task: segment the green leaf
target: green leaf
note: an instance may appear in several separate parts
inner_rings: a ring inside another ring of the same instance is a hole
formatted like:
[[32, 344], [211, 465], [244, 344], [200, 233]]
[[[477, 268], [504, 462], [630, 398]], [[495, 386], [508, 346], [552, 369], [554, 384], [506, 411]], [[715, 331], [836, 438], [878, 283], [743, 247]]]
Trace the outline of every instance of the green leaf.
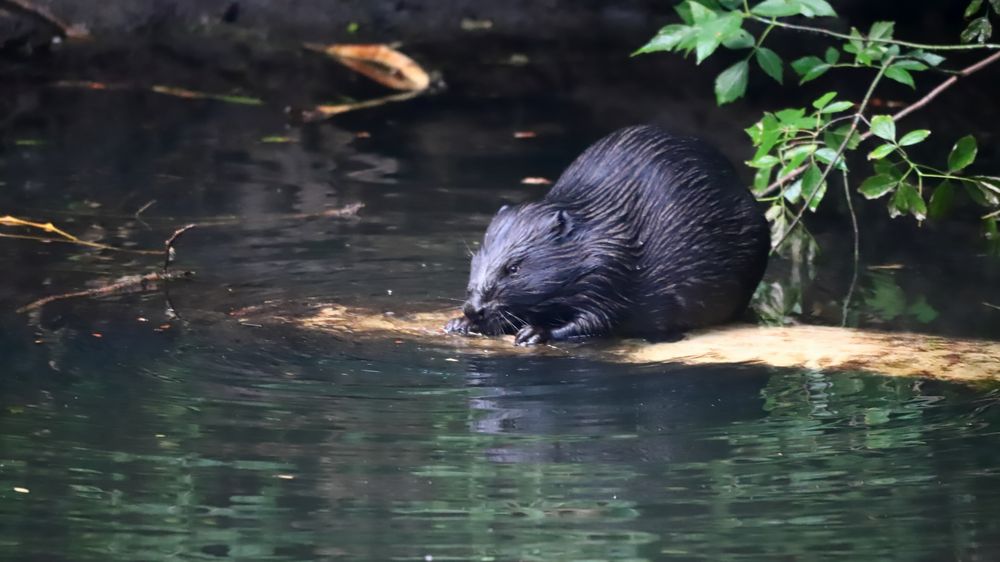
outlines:
[[763, 118], [751, 126], [745, 129], [745, 131], [752, 141], [754, 146], [758, 146], [762, 143], [766, 133], [772, 133], [777, 131], [777, 121], [771, 113], [765, 113]]
[[974, 162], [978, 151], [976, 140], [972, 135], [968, 135], [958, 140], [951, 150], [948, 159], [948, 165], [949, 171], [954, 172], [965, 168]]
[[697, 29], [691, 26], [679, 24], [672, 24], [664, 27], [645, 45], [633, 53], [633, 55], [662, 51], [671, 51], [692, 48], [697, 36]]
[[905, 294], [890, 274], [882, 272], [872, 272], [870, 276], [872, 286], [865, 300], [865, 304], [872, 309], [873, 313], [886, 320], [891, 320], [902, 314], [906, 306], [906, 299]]
[[905, 182], [899, 184], [897, 189], [890, 203], [889, 208], [890, 216], [894, 218], [908, 213], [913, 214], [918, 221], [922, 221], [926, 219], [927, 210], [925, 202], [915, 186]]
[[944, 181], [935, 189], [930, 199], [928, 214], [932, 219], [940, 219], [945, 217], [949, 214], [953, 204], [955, 193], [955, 187], [950, 181]]
[[978, 184], [970, 184], [966, 183], [966, 192], [973, 201], [980, 206], [991, 208], [998, 204], [998, 197], [985, 188]]
[[898, 168], [896, 164], [889, 160], [880, 160], [873, 164], [876, 174], [889, 176], [897, 181], [902, 180], [902, 173]]
[[723, 41], [737, 34], [741, 27], [743, 19], [739, 13], [731, 12], [701, 23], [698, 34], [696, 49], [696, 62], [700, 63], [717, 49]]
[[802, 4], [797, 0], [765, 0], [752, 8], [750, 13], [766, 17], [785, 17], [799, 14], [802, 9]]
[[755, 39], [750, 33], [743, 29], [739, 29], [734, 33], [724, 39], [722, 43], [727, 49], [736, 50], [744, 49], [753, 47], [755, 43]]
[[794, 147], [784, 153], [785, 158], [791, 162], [796, 162], [795, 167], [801, 164], [805, 158], [813, 154], [818, 149], [818, 145], [814, 144], [807, 144]]
[[839, 101], [831, 104], [821, 109], [820, 113], [825, 114], [834, 113], [846, 110], [851, 108], [854, 106], [853, 102], [847, 101]]
[[754, 157], [758, 158], [765, 154], [769, 153], [777, 142], [780, 136], [779, 123], [776, 117], [772, 114], [766, 113], [764, 117], [753, 126], [745, 130], [753, 141], [754, 146], [759, 147]]
[[805, 110], [800, 108], [791, 108], [779, 111], [775, 115], [780, 123], [788, 125], [797, 125], [801, 120], [805, 114]]
[[868, 36], [869, 39], [884, 40], [892, 39], [894, 28], [894, 22], [890, 21], [877, 21], [872, 24]]
[[[828, 146], [839, 148], [851, 129], [851, 125], [843, 125], [835, 129], [827, 129], [824, 133], [824, 143]], [[853, 131], [846, 147], [847, 150], [854, 150], [859, 146], [861, 141], [860, 136], [857, 131]]]
[[824, 60], [828, 63], [832, 65], [836, 64], [839, 60], [840, 56], [840, 52], [836, 48], [832, 47], [828, 47], [824, 55]]
[[888, 143], [879, 146], [868, 154], [867, 159], [870, 160], [880, 160], [884, 158], [893, 152], [896, 148], [894, 144]]
[[992, 36], [992, 26], [987, 16], [982, 16], [971, 21], [964, 31], [961, 34], [961, 40], [965, 43], [970, 43], [974, 41], [980, 43], [984, 43]]
[[1000, 0], [990, 0], [990, 4], [993, 9], [995, 13], [1000, 14]]
[[1000, 205], [1000, 178], [989, 176], [974, 176], [972, 179], [976, 180], [976, 185], [981, 191], [982, 199], [986, 202], [988, 207], [995, 207]]
[[764, 155], [751, 161], [746, 162], [747, 165], [754, 168], [770, 168], [778, 164], [779, 162], [778, 158], [774, 156], [769, 154]]
[[934, 53], [932, 53], [921, 51], [914, 51], [911, 55], [923, 61], [928, 65], [933, 67], [937, 66], [946, 59], [943, 57]]
[[800, 13], [805, 16], [810, 18], [819, 16], [820, 17], [836, 17], [836, 13], [830, 4], [825, 0], [799, 0], [800, 5], [801, 3]]
[[824, 63], [823, 64], [815, 66], [810, 69], [802, 77], [800, 81], [800, 85], [813, 80], [819, 77], [828, 71], [832, 67], [828, 64]]
[[982, 6], [984, 0], [972, 0], [967, 7], [964, 13], [964, 18], [969, 19], [978, 12]]
[[891, 115], [879, 115], [872, 118], [871, 123], [871, 132], [876, 136], [885, 140], [894, 141], [896, 133], [895, 124]]
[[779, 171], [778, 175], [779, 179], [788, 176], [806, 160], [818, 147], [814, 144], [795, 147], [784, 154], [785, 164]]
[[801, 178], [788, 185], [782, 192], [782, 196], [790, 203], [795, 204], [800, 198], [802, 191], [802, 180]]
[[755, 174], [753, 184], [753, 192], [758, 195], [762, 194], [766, 189], [769, 186], [771, 174], [773, 168], [769, 167], [767, 168], [759, 168]]
[[837, 93], [838, 92], [832, 91], [826, 93], [812, 103], [812, 106], [817, 109], [822, 109], [831, 101], [836, 97]]
[[898, 180], [888, 175], [880, 174], [868, 178], [863, 182], [859, 188], [859, 192], [868, 199], [876, 199], [881, 197], [892, 191], [898, 183]]
[[844, 44], [843, 49], [846, 52], [854, 54], [860, 53], [864, 47], [863, 38], [860, 32], [857, 28], [853, 27], [851, 29], [850, 38], [847, 43]]
[[918, 129], [905, 134], [899, 141], [899, 146], [909, 146], [920, 143], [930, 136], [931, 131], [926, 129]]
[[743, 96], [746, 90], [749, 70], [749, 66], [747, 60], [742, 60], [723, 71], [717, 78], [715, 84], [715, 92], [718, 104], [721, 105], [730, 102]]
[[937, 311], [928, 303], [925, 296], [922, 295], [917, 298], [917, 300], [907, 308], [907, 312], [919, 322], [925, 324], [929, 323], [936, 319], [939, 315]]
[[822, 177], [822, 173], [819, 167], [814, 163], [807, 168], [802, 177], [801, 187], [804, 201], [808, 203], [809, 210], [815, 212], [826, 191], [826, 182], [819, 183]]
[[[697, 1], [689, 0], [683, 4], [689, 15], [689, 19], [686, 23], [693, 24], [704, 24], [718, 18], [717, 12]], [[680, 13], [681, 8], [677, 9]]]
[[894, 64], [885, 70], [885, 76], [893, 80], [909, 86], [915, 88], [914, 80], [908, 71], [902, 68], [898, 64]]
[[910, 209], [913, 216], [920, 222], [926, 220], [928, 211], [926, 202], [917, 189], [913, 188], [913, 186], [909, 186], [908, 194], [910, 198]]
[[804, 129], [812, 129], [817, 125], [817, 121], [815, 117], [809, 116], [805, 116], [805, 109], [801, 108], [789, 108], [778, 112], [775, 114], [780, 122], [782, 131], [787, 136], [792, 136], [797, 130]]
[[[819, 161], [825, 164], [833, 164], [836, 156], [836, 150], [829, 147], [824, 147], [819, 149], [815, 153], [815, 158]], [[842, 157], [836, 159], [835, 169], [846, 171], [847, 169], [846, 163]]]
[[817, 57], [813, 56], [807, 56], [796, 60], [791, 63], [794, 70], [802, 77], [800, 83], [801, 84], [817, 78], [830, 69], [830, 65]]
[[762, 70], [769, 76], [780, 84], [783, 84], [783, 65], [782, 60], [779, 55], [771, 49], [764, 47], [758, 47], [755, 56], [756, 61]]
[[906, 70], [913, 71], [922, 71], [927, 69], [929, 67], [920, 61], [904, 59], [896, 62], [891, 66], [902, 68]]

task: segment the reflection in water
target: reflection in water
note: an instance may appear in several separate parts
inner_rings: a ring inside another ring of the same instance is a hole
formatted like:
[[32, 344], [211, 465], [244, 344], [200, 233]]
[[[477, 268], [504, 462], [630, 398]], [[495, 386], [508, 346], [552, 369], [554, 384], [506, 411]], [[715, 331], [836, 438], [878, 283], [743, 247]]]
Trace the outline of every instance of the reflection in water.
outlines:
[[[153, 112], [146, 97], [49, 92], [34, 99], [45, 115], [8, 122], [0, 159], [1, 207], [112, 243], [156, 247], [180, 222], [204, 222], [180, 243], [178, 267], [197, 271], [196, 280], [171, 286], [169, 298], [181, 317], [169, 317], [162, 293], [59, 302], [25, 317], [8, 312], [41, 295], [78, 289], [95, 280], [154, 269], [158, 262], [52, 245], [3, 241], [0, 328], [0, 560], [425, 560], [719, 560], [820, 559], [989, 559], [1000, 545], [1000, 452], [994, 444], [1000, 423], [996, 384], [968, 387], [855, 373], [830, 373], [729, 366], [689, 369], [664, 366], [618, 366], [580, 359], [467, 357], [450, 348], [390, 341], [375, 343], [238, 324], [226, 316], [231, 310], [272, 301], [290, 310], [324, 299], [393, 310], [452, 306], [465, 281], [466, 253], [499, 203], [537, 195], [517, 182], [524, 175], [554, 176], [580, 147], [603, 132], [584, 130], [588, 121], [541, 106], [500, 107], [548, 133], [529, 143], [512, 140], [506, 123], [478, 124], [447, 101], [422, 107], [404, 126], [360, 115], [336, 124], [285, 132], [283, 119], [215, 105], [159, 100]], [[993, 273], [985, 271], [949, 282], [974, 286], [963, 308], [944, 306], [884, 277], [863, 294], [888, 323], [928, 316], [922, 302], [941, 314], [926, 329], [949, 332]], [[359, 202], [366, 204], [358, 221], [293, 220], [286, 217]], [[983, 321], [964, 327], [989, 336], [996, 327]], [[11, 145], [15, 138], [41, 138], [41, 145]], [[809, 291], [809, 273], [788, 294]], [[279, 132], [297, 142], [261, 142]], [[132, 215], [152, 199], [140, 222]]]
[[[951, 552], [986, 553], [1000, 536], [998, 504], [995, 396], [966, 388], [858, 374], [829, 374], [726, 367], [686, 370], [650, 366], [624, 367], [561, 359], [448, 361], [449, 351], [403, 346], [354, 348], [349, 356], [328, 350], [328, 342], [292, 334], [251, 335], [238, 350], [210, 343], [216, 328], [191, 330], [167, 353], [147, 358], [142, 348], [118, 354], [113, 366], [79, 356], [80, 372], [60, 380], [42, 372], [4, 379], [0, 404], [4, 421], [0, 444], [3, 454], [0, 556], [29, 552], [41, 559], [144, 559], [220, 557], [281, 560], [344, 557], [348, 559], [590, 559], [655, 560], [669, 554], [708, 560], [807, 557], [822, 551], [869, 558], [948, 558]], [[26, 495], [7, 492], [15, 486], [30, 489]]]

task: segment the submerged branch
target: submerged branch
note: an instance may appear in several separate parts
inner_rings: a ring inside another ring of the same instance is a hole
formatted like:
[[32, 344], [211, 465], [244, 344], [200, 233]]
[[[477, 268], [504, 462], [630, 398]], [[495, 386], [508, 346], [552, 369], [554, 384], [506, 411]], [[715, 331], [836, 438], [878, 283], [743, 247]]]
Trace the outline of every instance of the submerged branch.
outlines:
[[[172, 235], [165, 240], [163, 253], [164, 259], [162, 271], [149, 273], [144, 275], [135, 275], [123, 277], [111, 283], [87, 290], [77, 291], [44, 297], [34, 301], [20, 308], [15, 312], [22, 313], [40, 308], [52, 302], [73, 298], [103, 296], [118, 294], [142, 292], [158, 289], [158, 283], [165, 283], [172, 280], [190, 278], [194, 272], [187, 271], [176, 273], [169, 271], [169, 266], [176, 256], [175, 245], [181, 236], [198, 225], [189, 224], [174, 231]], [[15, 219], [16, 224], [33, 226], [64, 235], [67, 238], [51, 240], [66, 242], [73, 242], [75, 238], [55, 227], [50, 223], [43, 225]], [[0, 217], [0, 221], [14, 217]], [[150, 251], [141, 251], [145, 253], [158, 253]]]
[[123, 277], [112, 283], [91, 289], [66, 293], [44, 297], [34, 301], [16, 310], [19, 314], [38, 309], [50, 303], [73, 298], [105, 296], [151, 291], [158, 289], [158, 284], [170, 280], [190, 278], [194, 273], [186, 271], [177, 273], [169, 273], [154, 272], [143, 275], [136, 275]]

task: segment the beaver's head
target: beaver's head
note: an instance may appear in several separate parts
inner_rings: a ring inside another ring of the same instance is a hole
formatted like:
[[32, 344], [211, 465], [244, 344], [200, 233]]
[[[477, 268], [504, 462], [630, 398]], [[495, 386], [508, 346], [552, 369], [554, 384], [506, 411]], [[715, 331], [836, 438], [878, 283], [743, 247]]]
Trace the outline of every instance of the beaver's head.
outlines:
[[543, 203], [528, 203], [516, 206], [501, 208], [489, 225], [480, 249], [472, 258], [470, 278], [463, 312], [482, 334], [493, 335], [516, 332], [522, 325], [554, 325], [567, 320], [572, 311], [578, 283], [592, 271], [592, 260], [588, 259], [590, 233], [586, 226], [577, 222], [572, 212]]

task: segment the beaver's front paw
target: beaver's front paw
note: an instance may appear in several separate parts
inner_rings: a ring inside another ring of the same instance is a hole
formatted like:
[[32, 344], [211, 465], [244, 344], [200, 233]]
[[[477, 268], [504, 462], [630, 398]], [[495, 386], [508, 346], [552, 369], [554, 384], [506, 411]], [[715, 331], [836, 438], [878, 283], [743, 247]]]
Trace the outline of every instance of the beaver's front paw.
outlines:
[[550, 331], [546, 328], [536, 326], [526, 325], [519, 330], [515, 337], [515, 345], [522, 346], [534, 345], [547, 342], [551, 336]]
[[453, 334], [467, 335], [476, 328], [474, 325], [467, 317], [463, 316], [462, 317], [458, 317], [451, 320], [444, 326], [444, 330], [446, 333]]

